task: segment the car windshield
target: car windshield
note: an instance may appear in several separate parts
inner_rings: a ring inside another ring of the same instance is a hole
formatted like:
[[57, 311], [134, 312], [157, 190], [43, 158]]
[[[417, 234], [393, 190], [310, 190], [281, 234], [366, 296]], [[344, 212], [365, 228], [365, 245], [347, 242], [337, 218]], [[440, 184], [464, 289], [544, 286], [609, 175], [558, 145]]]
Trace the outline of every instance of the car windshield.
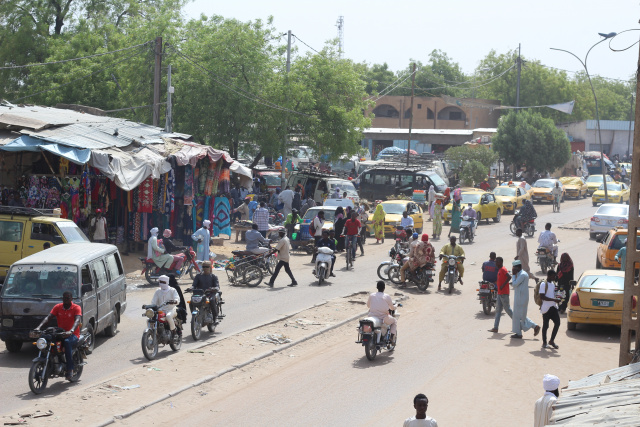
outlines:
[[620, 291], [624, 291], [624, 276], [592, 275], [583, 277], [578, 286], [579, 288], [584, 289], [606, 289]]
[[539, 188], [551, 188], [555, 187], [555, 182], [550, 180], [539, 180], [535, 182], [533, 186]]
[[482, 193], [462, 193], [461, 198], [461, 202], [464, 206], [465, 205], [469, 203], [475, 204], [479, 203]]
[[331, 193], [335, 192], [336, 188], [340, 188], [340, 193], [342, 193], [346, 191], [348, 196], [353, 196], [357, 197], [358, 195], [357, 191], [352, 183], [348, 181], [344, 181], [340, 182], [339, 181], [329, 182]]
[[[335, 218], [335, 208], [333, 209], [322, 209], [324, 212], [324, 217], [325, 221], [328, 221], [333, 222]], [[311, 220], [316, 217], [318, 213], [321, 209], [309, 209], [305, 214], [303, 217], [303, 220]]]
[[592, 175], [587, 178], [586, 182], [590, 183], [601, 182], [599, 183], [603, 182], [603, 180], [602, 175]]
[[78, 290], [77, 279], [78, 281], [77, 266], [48, 264], [46, 265], [17, 265], [12, 267], [7, 276], [2, 291], [2, 297], [31, 298], [48, 298], [61, 299], [64, 291], [71, 291], [73, 298], [77, 297]]
[[[618, 250], [625, 246], [627, 241], [627, 235], [625, 234], [619, 234], [621, 235], [616, 235], [612, 240], [609, 245], [610, 250]], [[638, 238], [637, 241], [637, 249], [640, 250], [640, 238]]]
[[444, 180], [436, 173], [435, 172], [431, 172], [427, 174], [427, 175], [435, 185], [437, 187], [446, 186], [446, 184]]
[[59, 228], [67, 241], [67, 243], [84, 242], [89, 242], [89, 240], [79, 227], [73, 222], [68, 222], [57, 222], [56, 224]]
[[[621, 185], [617, 184], [607, 183], [607, 189], [610, 191], [621, 191]], [[604, 184], [601, 184], [598, 189], [600, 190], [604, 190]]]
[[600, 214], [604, 215], [619, 216], [624, 216], [624, 217], [628, 216], [628, 206], [624, 206], [622, 205], [618, 206], [614, 205], [603, 205], [596, 211], [596, 215]]
[[504, 196], [516, 196], [516, 190], [515, 188], [507, 187], [498, 187], [493, 190], [495, 195]]
[[339, 160], [331, 162], [331, 167], [334, 172], [336, 171], [351, 172], [351, 170], [355, 168], [355, 162], [351, 160]]
[[278, 175], [262, 175], [261, 177], [265, 179], [266, 181], [267, 186], [274, 186], [279, 187], [281, 182], [281, 177]]
[[407, 204], [399, 203], [383, 203], [382, 205], [384, 210], [386, 214], [396, 214], [400, 215], [405, 211], [407, 210], [406, 205]]

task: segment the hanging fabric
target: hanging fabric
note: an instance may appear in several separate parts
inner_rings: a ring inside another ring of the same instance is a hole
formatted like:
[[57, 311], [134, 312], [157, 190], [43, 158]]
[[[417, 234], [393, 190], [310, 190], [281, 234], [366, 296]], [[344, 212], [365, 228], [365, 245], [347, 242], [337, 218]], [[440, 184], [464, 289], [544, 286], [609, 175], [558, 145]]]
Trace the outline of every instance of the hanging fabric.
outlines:
[[193, 197], [194, 175], [194, 168], [190, 165], [185, 165], [185, 180], [184, 193], [184, 205], [189, 206], [193, 205]]
[[153, 209], [153, 180], [151, 176], [150, 176], [142, 182], [139, 188], [139, 197], [138, 212], [145, 213], [151, 213]]
[[230, 220], [230, 207], [229, 200], [225, 197], [215, 197], [214, 213], [215, 217], [213, 223], [213, 233], [216, 237], [220, 234], [231, 235]]

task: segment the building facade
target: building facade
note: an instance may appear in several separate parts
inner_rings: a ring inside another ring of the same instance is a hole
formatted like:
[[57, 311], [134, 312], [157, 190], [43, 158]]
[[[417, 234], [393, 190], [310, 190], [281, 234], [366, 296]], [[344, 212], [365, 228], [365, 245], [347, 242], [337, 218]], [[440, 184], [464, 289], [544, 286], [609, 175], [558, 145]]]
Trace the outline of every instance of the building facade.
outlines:
[[[612, 157], [616, 154], [620, 156], [627, 154], [632, 150], [633, 142], [634, 122], [624, 121], [602, 120], [600, 122], [603, 150], [607, 156]], [[586, 120], [584, 121], [559, 124], [556, 126], [566, 133], [572, 145], [572, 151], [600, 151], [600, 145], [598, 137], [597, 120]]]

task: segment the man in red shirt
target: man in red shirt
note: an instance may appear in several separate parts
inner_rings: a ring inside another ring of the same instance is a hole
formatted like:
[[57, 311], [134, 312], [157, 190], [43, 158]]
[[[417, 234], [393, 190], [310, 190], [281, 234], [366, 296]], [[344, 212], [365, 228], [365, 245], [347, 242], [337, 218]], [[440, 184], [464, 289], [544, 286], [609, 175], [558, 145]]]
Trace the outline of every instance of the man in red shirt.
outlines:
[[488, 331], [495, 333], [498, 332], [499, 323], [503, 308], [510, 318], [512, 317], [513, 313], [510, 307], [509, 298], [509, 283], [511, 276], [506, 268], [503, 264], [503, 257], [497, 257], [495, 263], [498, 270], [497, 277], [497, 294], [496, 311], [494, 324], [494, 328]]
[[344, 228], [346, 236], [345, 248], [352, 250], [352, 260], [354, 260], [356, 255], [357, 241], [358, 237], [360, 233], [361, 223], [357, 218], [357, 213], [354, 211], [352, 211], [350, 219], [345, 222]]
[[66, 379], [70, 381], [73, 375], [74, 366], [72, 356], [72, 351], [74, 346], [78, 341], [80, 334], [80, 326], [82, 311], [80, 306], [72, 303], [72, 292], [65, 291], [62, 298], [63, 302], [55, 305], [48, 316], [47, 316], [35, 330], [40, 330], [40, 328], [50, 321], [52, 317], [56, 317], [58, 327], [64, 329], [66, 337], [63, 341], [67, 368]]

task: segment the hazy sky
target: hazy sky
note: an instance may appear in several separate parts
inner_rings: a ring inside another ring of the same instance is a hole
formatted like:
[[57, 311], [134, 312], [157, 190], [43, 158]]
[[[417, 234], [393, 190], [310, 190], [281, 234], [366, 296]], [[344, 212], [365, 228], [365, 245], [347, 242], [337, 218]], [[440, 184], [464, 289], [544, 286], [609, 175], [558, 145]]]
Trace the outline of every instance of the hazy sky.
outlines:
[[[532, 1], [510, 0], [456, 0], [357, 1], [351, 0], [334, 1], [241, 0], [235, 1], [195, 0], [186, 9], [188, 17], [215, 14], [244, 21], [273, 16], [276, 29], [283, 32], [289, 30], [315, 49], [320, 50], [326, 40], [337, 37], [336, 21], [340, 15], [344, 16], [345, 56], [358, 62], [379, 63], [387, 62], [392, 70], [404, 69], [412, 58], [425, 62], [433, 49], [440, 49], [461, 65], [464, 73], [471, 73], [491, 48], [502, 54], [522, 44], [522, 55], [527, 58], [540, 60], [545, 65], [572, 71], [583, 69], [578, 60], [566, 53], [551, 51], [550, 47], [566, 49], [583, 59], [588, 49], [601, 38], [597, 33], [620, 32], [627, 29], [640, 28], [640, 0], [542, 0]], [[613, 52], [604, 41], [590, 53], [588, 63], [590, 73], [609, 77], [626, 79], [635, 72], [639, 50], [637, 45], [624, 52]], [[633, 31], [621, 35], [613, 40], [612, 47], [620, 50], [639, 40], [640, 31]], [[302, 53], [308, 49], [301, 43], [296, 44]]]

